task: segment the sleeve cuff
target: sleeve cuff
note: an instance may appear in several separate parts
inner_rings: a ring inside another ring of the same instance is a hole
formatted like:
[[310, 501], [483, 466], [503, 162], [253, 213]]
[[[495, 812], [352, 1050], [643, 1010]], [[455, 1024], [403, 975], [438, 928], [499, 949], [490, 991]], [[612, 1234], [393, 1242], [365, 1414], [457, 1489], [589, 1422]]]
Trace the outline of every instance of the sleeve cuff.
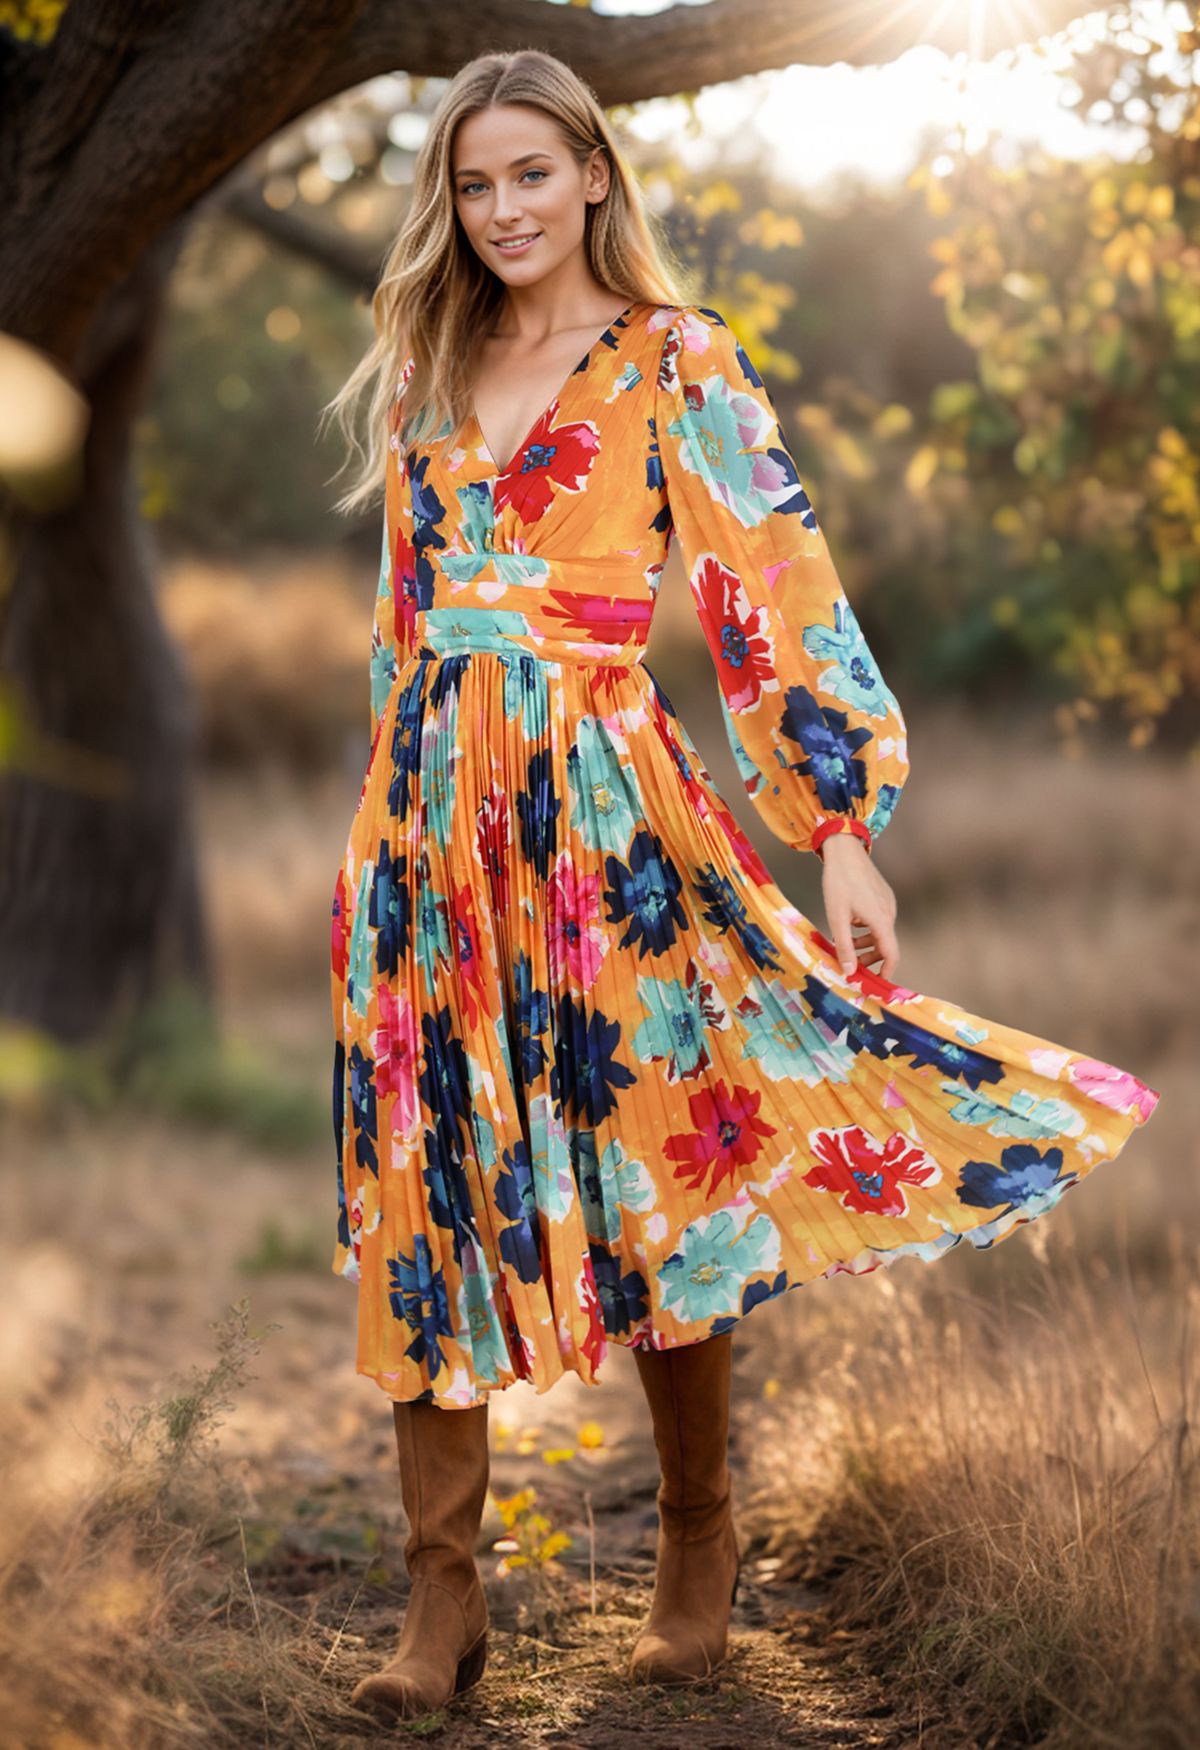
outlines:
[[856, 817], [839, 816], [825, 820], [815, 829], [810, 842], [810, 849], [821, 856], [820, 847], [826, 838], [842, 830], [848, 830], [863, 841], [869, 855], [872, 842], [870, 830], [864, 822]]

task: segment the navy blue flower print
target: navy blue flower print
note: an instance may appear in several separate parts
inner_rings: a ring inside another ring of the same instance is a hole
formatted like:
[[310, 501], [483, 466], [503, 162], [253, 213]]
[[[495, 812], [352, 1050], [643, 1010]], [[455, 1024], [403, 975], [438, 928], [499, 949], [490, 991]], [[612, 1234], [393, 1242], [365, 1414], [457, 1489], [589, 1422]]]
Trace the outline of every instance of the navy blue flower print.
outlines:
[[645, 1277], [638, 1269], [622, 1270], [621, 1262], [606, 1245], [593, 1241], [588, 1245], [606, 1333], [614, 1336], [629, 1332], [635, 1324], [645, 1317], [647, 1309], [648, 1285]]
[[495, 1198], [498, 1208], [510, 1225], [500, 1228], [499, 1243], [501, 1257], [514, 1267], [521, 1281], [528, 1283], [538, 1280], [542, 1267], [540, 1233], [534, 1183], [528, 1149], [523, 1142], [504, 1152], [504, 1164], [495, 1181]]
[[355, 1041], [350, 1051], [350, 1092], [355, 1134], [355, 1156], [358, 1167], [369, 1171], [378, 1178], [376, 1095], [374, 1080], [374, 1063]]
[[548, 879], [550, 857], [554, 854], [557, 843], [557, 818], [562, 807], [555, 790], [550, 749], [542, 748], [529, 760], [527, 770], [527, 788], [517, 793], [516, 804], [521, 824], [521, 843], [523, 856], [543, 879]]
[[680, 874], [658, 835], [643, 828], [634, 834], [628, 865], [612, 854], [605, 859], [607, 916], [609, 922], [628, 922], [628, 927], [616, 942], [621, 949], [637, 943], [639, 956], [664, 954], [676, 942], [676, 930], [685, 931], [689, 921], [679, 897], [683, 885]]
[[848, 712], [820, 704], [804, 685], [789, 686], [781, 726], [784, 734], [801, 745], [807, 757], [790, 768], [812, 780], [821, 806], [834, 811], [850, 813], [853, 801], [867, 795], [867, 767], [856, 751], [873, 739], [873, 731], [860, 721], [851, 726]]
[[583, 1002], [576, 1004], [567, 991], [560, 999], [555, 1042], [555, 1062], [550, 1074], [551, 1097], [567, 1116], [581, 1117], [593, 1127], [614, 1111], [617, 1101], [613, 1089], [632, 1086], [638, 1077], [615, 1056], [621, 1037], [621, 1025], [597, 1010], [590, 1013]]
[[427, 1366], [431, 1378], [436, 1379], [445, 1362], [439, 1338], [454, 1336], [443, 1268], [434, 1269], [428, 1238], [418, 1231], [413, 1237], [413, 1253], [410, 1257], [402, 1252], [388, 1259], [390, 1287], [389, 1298], [393, 1316], [407, 1324], [416, 1333], [404, 1352], [413, 1360]]
[[723, 933], [732, 930], [757, 966], [777, 971], [782, 965], [779, 952], [761, 927], [750, 920], [746, 905], [729, 877], [720, 873], [709, 861], [698, 870], [698, 877], [693, 884], [703, 903], [703, 918]]
[[377, 933], [375, 944], [375, 965], [378, 973], [391, 977], [396, 975], [402, 957], [408, 953], [411, 903], [405, 879], [407, 860], [403, 856], [394, 864], [391, 857], [387, 840], [380, 840], [376, 857], [369, 902], [369, 923]]
[[1053, 1145], [1042, 1153], [1032, 1143], [1013, 1143], [1002, 1150], [1000, 1163], [972, 1160], [964, 1163], [957, 1195], [964, 1204], [985, 1209], [1010, 1209], [1044, 1197], [1047, 1192], [1074, 1179], [1074, 1172], [1065, 1173], [1062, 1149]]

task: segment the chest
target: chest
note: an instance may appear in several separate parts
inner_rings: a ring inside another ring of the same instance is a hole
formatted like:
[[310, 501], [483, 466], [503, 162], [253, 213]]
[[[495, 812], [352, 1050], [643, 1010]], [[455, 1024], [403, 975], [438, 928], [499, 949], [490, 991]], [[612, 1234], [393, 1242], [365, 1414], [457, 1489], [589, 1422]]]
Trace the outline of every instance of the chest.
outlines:
[[508, 467], [531, 430], [562, 396], [580, 364], [579, 336], [571, 333], [551, 339], [536, 349], [516, 353], [510, 348], [486, 347], [477, 369], [472, 399], [475, 420], [492, 461], [501, 472]]

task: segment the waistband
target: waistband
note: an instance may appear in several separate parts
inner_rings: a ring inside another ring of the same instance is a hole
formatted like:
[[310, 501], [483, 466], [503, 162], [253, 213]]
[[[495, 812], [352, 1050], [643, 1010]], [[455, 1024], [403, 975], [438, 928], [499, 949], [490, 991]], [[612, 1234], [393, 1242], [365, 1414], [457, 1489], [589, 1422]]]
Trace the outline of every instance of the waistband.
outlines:
[[[642, 662], [650, 630], [661, 560], [646, 568], [605, 560], [583, 559], [552, 560], [537, 555], [485, 551], [446, 553], [426, 549], [420, 556], [419, 572], [424, 564], [432, 574], [432, 605], [415, 615], [411, 647], [429, 658], [475, 651], [502, 655], [522, 652], [546, 662], [583, 666], [628, 666]], [[420, 580], [428, 594], [428, 574]]]

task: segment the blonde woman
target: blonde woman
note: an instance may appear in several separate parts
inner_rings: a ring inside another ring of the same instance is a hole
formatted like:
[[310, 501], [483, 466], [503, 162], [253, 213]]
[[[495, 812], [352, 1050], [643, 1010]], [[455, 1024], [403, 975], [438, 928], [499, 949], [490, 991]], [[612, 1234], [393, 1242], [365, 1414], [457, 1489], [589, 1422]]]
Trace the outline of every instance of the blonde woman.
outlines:
[[[908, 775], [904, 718], [862, 635], [762, 380], [720, 312], [699, 302], [658, 237], [602, 108], [573, 71], [543, 52], [480, 55], [449, 83], [417, 159], [411, 202], [374, 297], [376, 341], [331, 407], [357, 448], [360, 474], [339, 509], [384, 495], [382, 562], [370, 663], [371, 752], [335, 890], [333, 944], [338, 1227], [333, 1268], [358, 1289], [357, 1367], [392, 1399], [412, 1587], [397, 1651], [353, 1696], [399, 1716], [433, 1710], [483, 1674], [488, 1610], [474, 1555], [488, 1482], [488, 1396], [520, 1379], [545, 1392], [566, 1371], [598, 1384], [609, 1341], [633, 1347], [661, 1462], [653, 1608], [629, 1656], [632, 1676], [673, 1683], [709, 1673], [724, 1657], [739, 1560], [727, 1459], [731, 1331], [755, 1305], [818, 1278], [996, 1242], [1045, 1211], [1148, 1118], [1159, 1096], [1131, 1073], [897, 984], [896, 900], [873, 852]], [[821, 859], [825, 934], [775, 886], [643, 656], [670, 543], [678, 544], [737, 765], [754, 805], [781, 840]], [[352, 409], [367, 394], [366, 445], [356, 444]]]

